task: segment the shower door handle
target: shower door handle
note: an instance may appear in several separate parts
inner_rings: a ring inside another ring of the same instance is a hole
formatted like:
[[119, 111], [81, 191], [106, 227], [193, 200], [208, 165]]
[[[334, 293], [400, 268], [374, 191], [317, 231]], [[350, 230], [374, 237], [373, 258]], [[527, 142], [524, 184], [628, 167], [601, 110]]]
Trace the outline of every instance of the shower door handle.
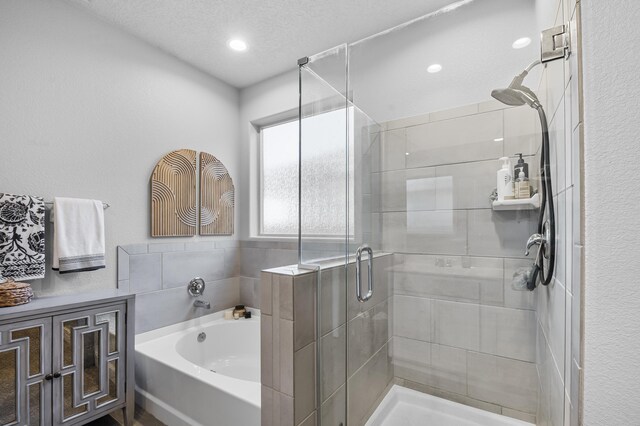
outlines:
[[[357, 249], [355, 262], [356, 278], [355, 287], [356, 285], [356, 296], [358, 301], [363, 303], [369, 300], [373, 294], [373, 251], [368, 245], [362, 245]], [[368, 290], [365, 296], [362, 295], [362, 276], [361, 269], [362, 253], [364, 252], [368, 253]]]

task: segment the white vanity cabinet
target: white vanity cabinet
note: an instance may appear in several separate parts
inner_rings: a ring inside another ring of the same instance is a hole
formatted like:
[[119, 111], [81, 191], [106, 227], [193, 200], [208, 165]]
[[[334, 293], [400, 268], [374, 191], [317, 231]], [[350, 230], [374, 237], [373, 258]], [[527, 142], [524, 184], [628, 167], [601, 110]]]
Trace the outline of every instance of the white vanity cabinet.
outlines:
[[126, 423], [132, 424], [134, 405], [133, 347], [134, 343], [134, 297], [113, 292], [99, 295], [39, 298], [26, 305], [0, 309], [0, 426], [81, 425], [118, 409], [123, 409]]

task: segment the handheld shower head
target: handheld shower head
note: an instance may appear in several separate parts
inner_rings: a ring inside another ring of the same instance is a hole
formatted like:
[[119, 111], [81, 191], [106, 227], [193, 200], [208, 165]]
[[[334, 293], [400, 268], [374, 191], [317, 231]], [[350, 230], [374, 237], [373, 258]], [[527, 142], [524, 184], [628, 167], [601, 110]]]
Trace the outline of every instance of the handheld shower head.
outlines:
[[491, 92], [491, 96], [497, 100], [509, 106], [520, 106], [526, 104], [532, 108], [537, 109], [541, 107], [541, 104], [534, 92], [529, 88], [523, 85], [524, 79], [532, 68], [541, 62], [536, 61], [531, 64], [521, 73], [515, 77], [507, 88], [500, 89], [496, 89]]

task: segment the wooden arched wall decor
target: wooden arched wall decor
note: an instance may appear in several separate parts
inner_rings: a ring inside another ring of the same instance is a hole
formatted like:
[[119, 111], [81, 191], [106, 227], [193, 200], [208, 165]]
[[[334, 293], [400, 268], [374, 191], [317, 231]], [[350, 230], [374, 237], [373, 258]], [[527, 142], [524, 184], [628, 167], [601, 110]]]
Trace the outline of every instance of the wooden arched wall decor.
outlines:
[[208, 153], [202, 152], [200, 154], [200, 235], [232, 235], [234, 228], [234, 187], [233, 182], [225, 166], [214, 156]]
[[196, 193], [196, 150], [180, 149], [166, 155], [158, 162], [153, 171], [151, 179], [151, 237], [188, 236], [194, 236], [196, 232], [197, 218]]

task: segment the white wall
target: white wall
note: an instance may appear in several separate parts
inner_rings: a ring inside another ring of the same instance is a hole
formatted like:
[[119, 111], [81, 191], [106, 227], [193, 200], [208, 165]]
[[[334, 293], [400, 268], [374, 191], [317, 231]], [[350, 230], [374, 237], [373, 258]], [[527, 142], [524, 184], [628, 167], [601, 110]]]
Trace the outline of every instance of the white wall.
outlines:
[[640, 13], [640, 3], [634, 0], [620, 0], [609, 2], [582, 0], [583, 21], [585, 144], [584, 150], [585, 218], [584, 393], [584, 425], [630, 425], [640, 423], [640, 365], [638, 361], [640, 350], [640, 255], [638, 240], [640, 233], [640, 196], [633, 186], [634, 174], [638, 168], [638, 154], [640, 129], [639, 110], [640, 86], [638, 82], [638, 68], [640, 29], [636, 20]]
[[240, 92], [240, 168], [242, 172], [239, 182], [239, 190], [240, 196], [238, 204], [244, 207], [240, 209], [239, 224], [241, 224], [239, 235], [242, 240], [257, 235], [257, 228], [259, 208], [258, 189], [259, 165], [258, 161], [259, 149], [258, 133], [255, 126], [293, 114], [297, 117], [298, 99], [298, 71], [296, 67], [289, 72], [285, 73], [244, 89]]
[[222, 160], [237, 183], [239, 173], [238, 124], [239, 94], [237, 90], [63, 2], [38, 0], [3, 0], [0, 4], [0, 137], [0, 192], [39, 195], [50, 201], [53, 196], [62, 196], [99, 199], [112, 204], [105, 214], [107, 243], [107, 270], [61, 276], [49, 270], [45, 279], [33, 284], [39, 293], [60, 293], [97, 288], [116, 287], [116, 245], [152, 241], [149, 237], [149, 177], [156, 162], [167, 152], [181, 148], [210, 152]]

